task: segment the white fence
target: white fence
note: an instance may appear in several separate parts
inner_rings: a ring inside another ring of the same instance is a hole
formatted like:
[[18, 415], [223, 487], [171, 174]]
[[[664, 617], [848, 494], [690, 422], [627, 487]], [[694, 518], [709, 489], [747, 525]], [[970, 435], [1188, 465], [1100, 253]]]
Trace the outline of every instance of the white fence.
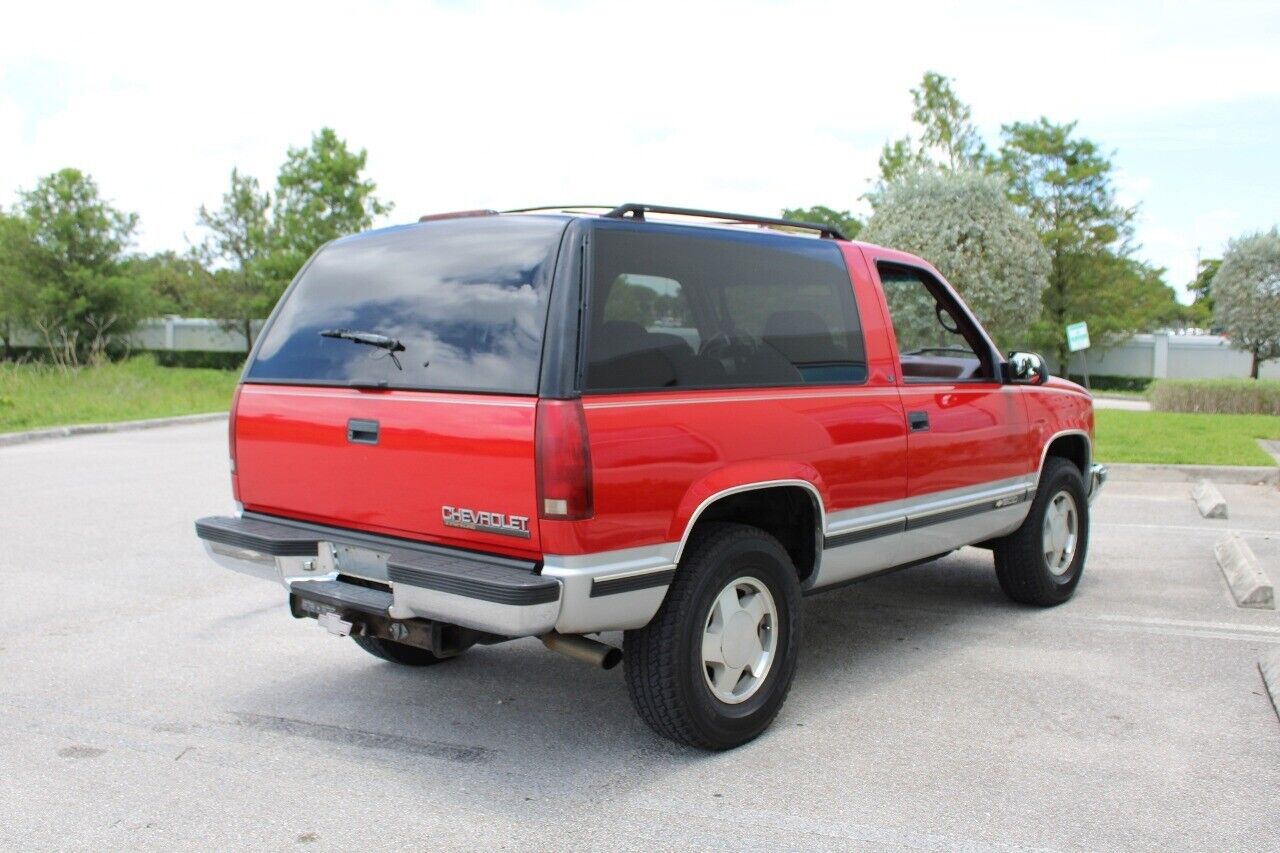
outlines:
[[[182, 350], [222, 352], [246, 352], [246, 345], [243, 333], [226, 329], [218, 320], [202, 318], [185, 318], [172, 315], [166, 317], [145, 319], [129, 337], [130, 346], [142, 350]], [[36, 333], [21, 331], [14, 335], [13, 343], [17, 346], [40, 348], [45, 342]], [[254, 321], [253, 328], [255, 336], [262, 326], [264, 321]]]
[[[1121, 344], [1107, 348], [1096, 347], [1087, 351], [1090, 375], [1184, 379], [1249, 377], [1251, 357], [1248, 353], [1231, 347], [1227, 339], [1214, 335], [1188, 335], [1163, 333], [1139, 334]], [[184, 350], [230, 352], [244, 352], [246, 348], [243, 333], [227, 329], [214, 319], [168, 316], [144, 320], [130, 338], [133, 347], [144, 350]], [[1280, 359], [1263, 363], [1260, 372], [1261, 378], [1280, 378]], [[13, 341], [16, 345], [38, 347], [42, 343], [36, 335], [18, 334]], [[1069, 370], [1075, 376], [1082, 372], [1082, 357], [1077, 353], [1070, 359]], [[262, 326], [262, 320], [254, 323], [255, 336]]]
[[[246, 342], [242, 332], [229, 330], [214, 319], [169, 317], [144, 320], [130, 338], [132, 344], [135, 348], [147, 350], [187, 350], [229, 352], [246, 352]], [[254, 321], [253, 326], [254, 336], [261, 328], [263, 321]]]
[[[1094, 348], [1087, 351], [1089, 374], [1147, 378], [1200, 379], [1213, 378], [1245, 378], [1249, 377], [1252, 360], [1250, 354], [1232, 347], [1227, 339], [1216, 335], [1186, 335], [1162, 332], [1151, 334], [1139, 334], [1121, 344], [1108, 348]], [[1280, 359], [1262, 363], [1260, 378], [1280, 378]], [[1069, 365], [1071, 374], [1078, 375], [1082, 372], [1082, 356], [1078, 353], [1072, 356]]]

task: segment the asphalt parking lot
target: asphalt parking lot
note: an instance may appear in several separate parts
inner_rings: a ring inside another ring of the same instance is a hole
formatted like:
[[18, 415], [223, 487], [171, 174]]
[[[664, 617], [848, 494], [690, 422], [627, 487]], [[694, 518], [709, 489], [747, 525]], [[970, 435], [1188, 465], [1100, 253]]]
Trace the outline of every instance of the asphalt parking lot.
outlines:
[[674, 746], [651, 735], [630, 709], [620, 670], [597, 672], [526, 641], [484, 648], [425, 672], [397, 668], [288, 614], [282, 589], [210, 565], [191, 532], [195, 516], [230, 511], [223, 422], [0, 447], [0, 568], [6, 605], [0, 624], [0, 849], [423, 849], [1104, 849], [1280, 849], [1280, 724], [1258, 676], [1258, 656], [1280, 644], [1280, 613], [1235, 608], [1211, 550], [1226, 529], [1239, 531], [1280, 581], [1280, 490], [1224, 484], [1231, 519], [1200, 519], [1185, 483], [1111, 482], [1097, 502], [1089, 565], [1074, 601], [1047, 612], [1013, 606], [998, 591], [988, 553], [968, 548], [942, 560], [806, 600], [804, 657], [787, 705], [767, 735], [735, 752], [709, 755]]

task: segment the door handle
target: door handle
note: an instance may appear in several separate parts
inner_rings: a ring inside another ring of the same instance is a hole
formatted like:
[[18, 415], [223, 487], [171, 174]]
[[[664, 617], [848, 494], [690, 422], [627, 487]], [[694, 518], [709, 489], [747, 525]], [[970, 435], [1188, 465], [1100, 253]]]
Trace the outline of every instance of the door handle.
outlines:
[[921, 431], [926, 431], [930, 428], [928, 413], [921, 411], [908, 412], [908, 423], [910, 431], [914, 432]]
[[351, 443], [355, 443], [375, 445], [378, 443], [379, 425], [377, 421], [369, 420], [349, 419], [347, 426], [347, 440]]

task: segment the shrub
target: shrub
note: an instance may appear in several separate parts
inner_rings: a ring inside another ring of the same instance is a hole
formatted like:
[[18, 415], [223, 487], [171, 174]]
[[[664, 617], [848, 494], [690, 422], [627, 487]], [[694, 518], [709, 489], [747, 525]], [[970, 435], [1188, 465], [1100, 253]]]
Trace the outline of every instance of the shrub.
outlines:
[[[1092, 390], [1102, 392], [1109, 391], [1146, 392], [1154, 380], [1144, 377], [1117, 376], [1107, 375], [1094, 375], [1090, 377], [1089, 385]], [[1085, 380], [1083, 375], [1071, 374], [1070, 380], [1084, 386]]]
[[1216, 379], [1212, 380], [1158, 380], [1152, 384], [1149, 396], [1153, 409], [1158, 411], [1280, 415], [1280, 380]]
[[244, 352], [230, 351], [176, 350], [157, 350], [151, 352], [155, 357], [156, 363], [163, 367], [200, 368], [208, 368], [226, 370], [241, 370], [247, 356]]

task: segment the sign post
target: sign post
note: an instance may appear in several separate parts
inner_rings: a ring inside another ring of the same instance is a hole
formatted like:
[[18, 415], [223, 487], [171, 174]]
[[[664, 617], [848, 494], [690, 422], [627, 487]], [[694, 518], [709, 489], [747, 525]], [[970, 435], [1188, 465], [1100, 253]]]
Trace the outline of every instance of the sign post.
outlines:
[[1091, 345], [1086, 322], [1080, 322], [1066, 325], [1067, 346], [1070, 353], [1082, 352], [1083, 372], [1086, 388], [1091, 391], [1087, 358], [1087, 351]]

